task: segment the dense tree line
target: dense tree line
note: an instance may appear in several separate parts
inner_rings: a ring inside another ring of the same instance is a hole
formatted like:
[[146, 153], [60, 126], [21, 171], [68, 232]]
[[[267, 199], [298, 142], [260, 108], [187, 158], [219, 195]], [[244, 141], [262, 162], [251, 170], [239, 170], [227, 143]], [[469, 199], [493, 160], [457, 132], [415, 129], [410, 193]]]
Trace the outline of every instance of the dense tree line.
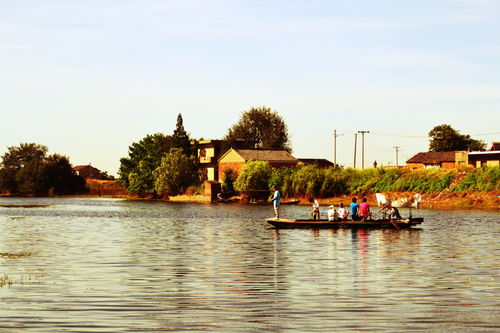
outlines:
[[51, 194], [71, 194], [86, 192], [85, 180], [73, 172], [72, 167], [67, 157], [57, 154], [47, 155], [48, 147], [33, 143], [21, 143], [20, 146], [8, 147], [8, 151], [2, 156], [2, 161], [0, 165], [0, 192], [15, 195], [30, 195], [43, 196]]

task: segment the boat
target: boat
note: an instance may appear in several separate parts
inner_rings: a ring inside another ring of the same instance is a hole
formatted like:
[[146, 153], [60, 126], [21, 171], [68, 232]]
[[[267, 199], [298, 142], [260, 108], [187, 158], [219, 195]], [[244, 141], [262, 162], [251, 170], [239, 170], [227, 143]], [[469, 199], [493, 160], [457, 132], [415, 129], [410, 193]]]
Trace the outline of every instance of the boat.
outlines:
[[423, 223], [424, 219], [417, 217], [409, 217], [411, 218], [397, 219], [377, 219], [365, 221], [352, 221], [354, 220], [338, 221], [333, 222], [325, 219], [316, 220], [308, 219], [294, 219], [272, 218], [265, 219], [268, 223], [277, 228], [299, 228], [326, 229], [324, 228], [333, 229], [345, 228], [358, 229], [406, 229], [419, 224]]
[[228, 199], [218, 199], [217, 202], [220, 203], [232, 203], [240, 201], [240, 199], [236, 198], [232, 198]]
[[281, 201], [281, 205], [296, 205], [296, 204], [300, 203], [301, 200], [291, 200], [289, 201]]
[[[261, 205], [272, 205], [272, 202], [261, 200], [262, 201], [252, 200], [248, 202], [250, 203], [248, 204]], [[295, 205], [299, 204], [301, 200], [295, 200], [283, 201], [283, 200], [279, 203], [282, 205]]]

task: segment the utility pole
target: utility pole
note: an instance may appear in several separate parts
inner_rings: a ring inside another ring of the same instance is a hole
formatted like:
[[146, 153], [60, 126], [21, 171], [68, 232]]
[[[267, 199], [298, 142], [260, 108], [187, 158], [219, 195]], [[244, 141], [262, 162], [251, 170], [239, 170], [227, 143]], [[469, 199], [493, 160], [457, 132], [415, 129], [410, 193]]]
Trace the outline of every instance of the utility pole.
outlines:
[[367, 133], [371, 133], [368, 131], [359, 131], [357, 132], [362, 134], [362, 169], [364, 169], [364, 134]]
[[336, 160], [336, 139], [338, 136], [342, 136], [344, 134], [337, 134], [336, 130], [334, 130], [333, 137], [333, 150], [334, 166], [336, 166], [337, 165]]
[[395, 149], [396, 155], [396, 167], [398, 167], [398, 154], [400, 146], [394, 146], [393, 148]]
[[357, 139], [357, 133], [355, 133], [354, 136], [355, 140], [354, 141], [354, 166], [352, 167], [356, 168], [356, 155]]

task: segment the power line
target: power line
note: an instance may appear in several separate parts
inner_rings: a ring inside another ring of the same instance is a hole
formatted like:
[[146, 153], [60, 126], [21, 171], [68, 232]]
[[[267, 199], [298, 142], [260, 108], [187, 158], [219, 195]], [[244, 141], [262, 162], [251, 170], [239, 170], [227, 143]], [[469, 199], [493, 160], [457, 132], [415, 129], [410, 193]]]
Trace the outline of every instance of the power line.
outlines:
[[[415, 138], [429, 138], [429, 136], [410, 135], [396, 134], [387, 134], [383, 133], [371, 132], [371, 134], [381, 136], [396, 137]], [[473, 134], [468, 134], [471, 136], [483, 136], [496, 135], [500, 135], [500, 132], [493, 132], [489, 133]]]
[[391, 134], [386, 134], [374, 132], [371, 132], [371, 134], [382, 136], [397, 137], [401, 137], [418, 138], [428, 138], [428, 136], [415, 136], [409, 135]]

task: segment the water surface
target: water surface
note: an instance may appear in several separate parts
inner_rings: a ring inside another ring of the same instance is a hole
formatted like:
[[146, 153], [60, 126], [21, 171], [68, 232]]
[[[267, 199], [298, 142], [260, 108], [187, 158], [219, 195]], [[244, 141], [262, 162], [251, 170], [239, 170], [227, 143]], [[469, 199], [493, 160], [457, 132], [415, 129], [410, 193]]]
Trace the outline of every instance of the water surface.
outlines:
[[[104, 332], [133, 331], [210, 331], [223, 332], [287, 331], [390, 332], [415, 331], [448, 332], [498, 332], [500, 328], [499, 240], [500, 232], [500, 212], [419, 210], [412, 213], [426, 219], [420, 228], [407, 230], [277, 230], [269, 227], [263, 219], [273, 215], [272, 207], [229, 204], [211, 205], [132, 201], [108, 199], [46, 198], [0, 198], [0, 205], [33, 205], [33, 207], [0, 207], [0, 330], [35, 332], [81, 331]], [[283, 206], [283, 215], [290, 217], [309, 217], [309, 207]]]

